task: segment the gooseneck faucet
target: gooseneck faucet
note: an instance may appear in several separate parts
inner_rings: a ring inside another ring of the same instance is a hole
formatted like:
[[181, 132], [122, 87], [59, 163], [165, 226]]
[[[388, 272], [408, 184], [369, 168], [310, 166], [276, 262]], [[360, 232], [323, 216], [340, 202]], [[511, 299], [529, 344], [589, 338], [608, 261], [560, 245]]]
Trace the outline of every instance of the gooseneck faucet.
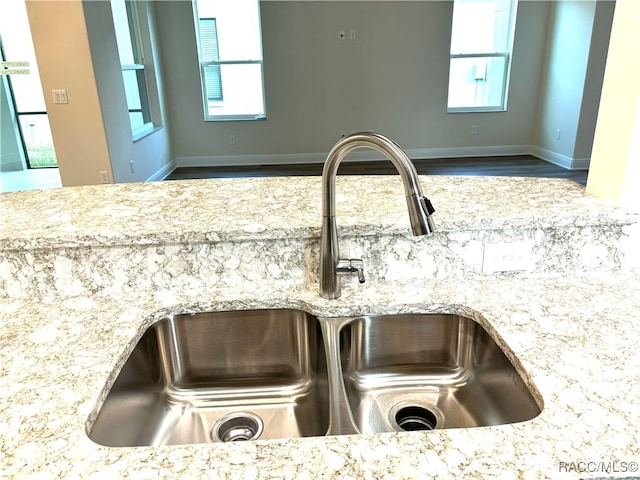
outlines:
[[431, 214], [435, 211], [430, 202], [422, 193], [415, 167], [405, 152], [395, 142], [380, 134], [366, 132], [352, 134], [338, 141], [329, 153], [324, 165], [322, 175], [322, 222], [320, 252], [320, 266], [319, 293], [321, 297], [329, 299], [339, 298], [341, 292], [339, 276], [344, 275], [358, 276], [360, 283], [365, 283], [363, 261], [359, 259], [340, 259], [335, 216], [335, 181], [340, 163], [348, 153], [359, 148], [370, 148], [382, 153], [391, 161], [400, 175], [404, 185], [412, 232], [415, 236], [433, 233], [435, 226]]

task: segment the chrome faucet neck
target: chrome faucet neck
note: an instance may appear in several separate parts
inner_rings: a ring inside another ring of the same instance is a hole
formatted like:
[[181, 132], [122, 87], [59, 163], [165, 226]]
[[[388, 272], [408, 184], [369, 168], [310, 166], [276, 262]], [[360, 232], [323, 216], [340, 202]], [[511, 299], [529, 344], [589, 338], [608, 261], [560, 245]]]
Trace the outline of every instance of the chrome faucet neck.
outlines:
[[353, 133], [337, 142], [328, 155], [323, 168], [322, 179], [322, 211], [323, 215], [320, 256], [320, 296], [331, 299], [340, 297], [339, 275], [358, 275], [360, 282], [364, 283], [363, 263], [358, 259], [340, 259], [335, 218], [335, 181], [339, 165], [348, 153], [359, 148], [370, 148], [382, 153], [392, 162], [401, 177], [404, 187], [413, 235], [424, 235], [433, 232], [435, 228], [431, 215], [434, 210], [429, 201], [423, 196], [415, 167], [405, 152], [394, 142], [379, 133]]

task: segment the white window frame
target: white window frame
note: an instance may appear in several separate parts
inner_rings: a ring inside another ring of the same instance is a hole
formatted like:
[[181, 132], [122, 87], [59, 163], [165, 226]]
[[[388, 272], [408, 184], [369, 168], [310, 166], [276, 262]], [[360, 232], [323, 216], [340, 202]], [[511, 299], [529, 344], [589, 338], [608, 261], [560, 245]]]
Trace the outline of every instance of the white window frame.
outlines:
[[140, 99], [140, 108], [143, 119], [143, 124], [136, 128], [132, 128], [132, 138], [136, 141], [150, 134], [161, 126], [161, 119], [155, 72], [152, 62], [148, 62], [147, 52], [151, 53], [151, 42], [146, 9], [147, 7], [146, 0], [125, 0], [130, 35], [135, 63], [131, 64], [121, 64], [121, 72], [135, 72], [137, 79], [138, 91]]
[[[509, 28], [506, 41], [506, 50], [501, 52], [486, 52], [460, 53], [450, 52], [450, 73], [451, 69], [452, 61], [457, 59], [474, 58], [503, 58], [505, 63], [502, 82], [501, 100], [500, 105], [494, 106], [471, 106], [451, 107], [447, 106], [447, 113], [454, 113], [485, 112], [502, 112], [507, 110], [507, 105], [511, 67], [513, 45], [513, 41], [515, 34], [515, 28], [518, 0], [511, 0], [511, 7], [509, 17]], [[452, 35], [454, 27], [452, 24]], [[451, 82], [451, 78], [449, 78], [449, 83]]]
[[[264, 77], [263, 54], [260, 59], [213, 60], [203, 61], [199, 23], [200, 18], [198, 13], [197, 0], [192, 0], [192, 4], [194, 16], [196, 37], [198, 56], [200, 66], [201, 88], [203, 104], [204, 117], [205, 121], [245, 121], [262, 120], [266, 119], [265, 91], [264, 86]], [[207, 97], [205, 69], [210, 66], [224, 66], [227, 65], [260, 65], [262, 83], [262, 111], [265, 113], [248, 115], [236, 114], [231, 115], [209, 114], [209, 102]], [[259, 0], [256, 0], [258, 5], [258, 13], [259, 11]], [[262, 37], [261, 32], [259, 32], [260, 39]], [[262, 45], [259, 49], [262, 51]]]

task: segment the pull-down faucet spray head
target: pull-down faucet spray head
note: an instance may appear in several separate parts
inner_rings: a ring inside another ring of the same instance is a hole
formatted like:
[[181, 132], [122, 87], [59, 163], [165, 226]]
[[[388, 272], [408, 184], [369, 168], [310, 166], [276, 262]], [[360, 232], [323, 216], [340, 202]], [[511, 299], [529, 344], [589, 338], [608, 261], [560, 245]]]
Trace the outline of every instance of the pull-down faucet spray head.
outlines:
[[435, 225], [431, 215], [436, 211], [429, 200], [420, 193], [418, 194], [406, 197], [412, 231], [413, 235], [418, 236], [430, 234], [435, 230]]

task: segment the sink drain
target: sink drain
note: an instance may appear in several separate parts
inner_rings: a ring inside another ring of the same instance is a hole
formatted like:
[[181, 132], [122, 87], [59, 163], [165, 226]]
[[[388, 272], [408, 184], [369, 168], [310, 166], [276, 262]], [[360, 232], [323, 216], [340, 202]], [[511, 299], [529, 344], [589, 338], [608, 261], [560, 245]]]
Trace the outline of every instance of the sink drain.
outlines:
[[418, 406], [407, 406], [398, 410], [395, 415], [395, 421], [398, 427], [406, 431], [432, 430], [436, 428], [438, 422], [435, 414], [428, 409]]
[[263, 430], [263, 421], [257, 416], [248, 412], [237, 412], [225, 416], [219, 419], [214, 425], [211, 432], [211, 436], [214, 441], [223, 442], [230, 442], [254, 440], [260, 436]]

